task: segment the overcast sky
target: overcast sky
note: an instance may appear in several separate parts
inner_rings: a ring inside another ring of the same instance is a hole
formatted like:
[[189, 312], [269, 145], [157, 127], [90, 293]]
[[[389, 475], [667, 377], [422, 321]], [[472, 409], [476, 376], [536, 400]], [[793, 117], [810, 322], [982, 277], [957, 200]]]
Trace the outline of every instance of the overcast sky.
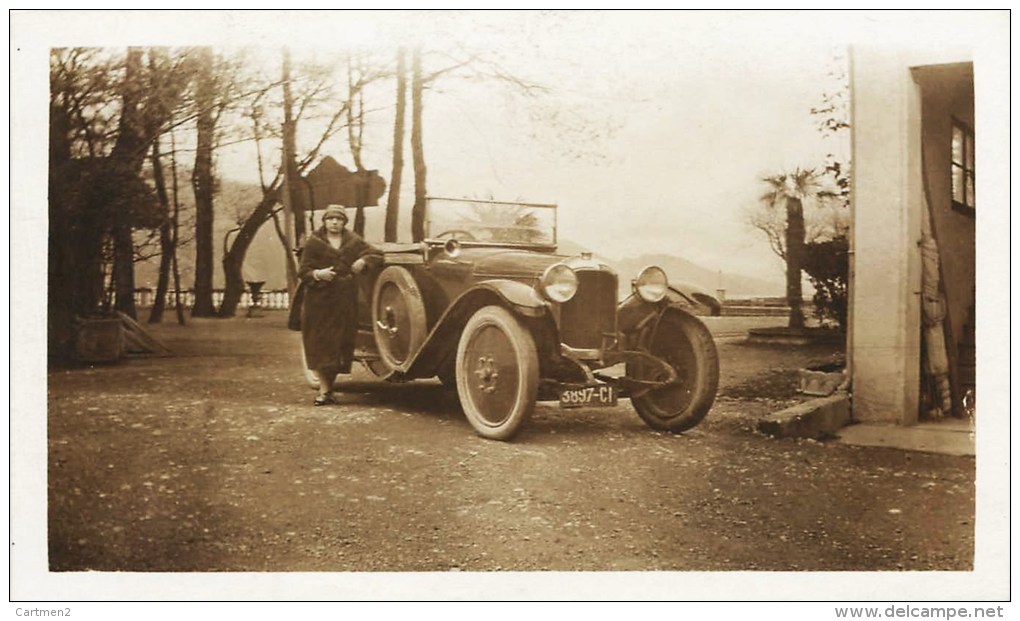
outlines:
[[[761, 194], [760, 178], [763, 174], [822, 164], [826, 150], [839, 147], [822, 139], [808, 110], [821, 99], [826, 71], [831, 70], [832, 47], [800, 45], [764, 47], [685, 15], [638, 14], [625, 19], [597, 13], [559, 22], [557, 28], [534, 30], [548, 38], [540, 42], [534, 59], [537, 78], [553, 84], [549, 104], [599, 120], [612, 132], [608, 138], [589, 141], [578, 135], [579, 158], [564, 152], [564, 137], [553, 127], [536, 126], [533, 135], [518, 131], [523, 114], [503, 106], [445, 105], [431, 116], [433, 137], [448, 132], [459, 141], [429, 140], [430, 191], [453, 193], [459, 191], [559, 203], [562, 235], [610, 256], [634, 256], [644, 253], [678, 254], [709, 268], [781, 279], [782, 267], [763, 239], [745, 225], [743, 212]], [[531, 39], [527, 23], [517, 30], [523, 42]]]
[[[552, 202], [560, 204], [560, 235], [613, 258], [656, 253], [678, 254], [707, 268], [782, 281], [782, 265], [763, 237], [746, 226], [744, 212], [761, 194], [761, 175], [823, 164], [827, 151], [847, 152], [846, 140], [823, 139], [809, 111], [835, 83], [826, 79], [841, 44], [835, 40], [791, 35], [791, 27], [820, 29], [826, 25], [790, 15], [740, 15], [666, 12], [467, 13], [463, 14], [364, 12], [336, 17], [324, 23], [298, 19], [292, 26], [310, 32], [294, 47], [324, 49], [334, 46], [366, 47], [384, 50], [421, 41], [427, 50], [458, 43], [490, 53], [518, 76], [549, 87], [545, 94], [529, 99], [512, 95], [506, 87], [493, 83], [443, 82], [426, 95], [425, 140], [430, 195]], [[389, 177], [392, 109], [378, 113], [368, 133], [366, 165]], [[254, 170], [242, 146], [219, 155], [222, 173], [242, 178]], [[336, 152], [337, 159], [349, 165], [347, 152]], [[386, 85], [387, 105], [392, 105], [392, 85]], [[402, 191], [411, 192], [408, 174]]]
[[[546, 94], [527, 101], [492, 83], [442, 82], [426, 95], [425, 138], [429, 194], [559, 203], [560, 235], [609, 256], [622, 257], [650, 253], [676, 254], [711, 269], [781, 281], [783, 267], [762, 236], [745, 225], [745, 212], [762, 192], [761, 175], [823, 164], [826, 152], [846, 152], [849, 146], [821, 136], [809, 111], [832, 86], [833, 52], [864, 38], [896, 48], [951, 42], [953, 32], [974, 39], [961, 15], [934, 13], [600, 11], [514, 12], [343, 11], [339, 12], [225, 12], [219, 13], [97, 12], [36, 15], [52, 45], [201, 44], [260, 47], [268, 62], [277, 62], [280, 46], [289, 45], [298, 56], [311, 50], [373, 49], [386, 54], [400, 44], [438, 51], [458, 44], [495, 55], [518, 76], [550, 87]], [[386, 83], [367, 135], [365, 164], [389, 178], [394, 86]], [[218, 171], [231, 178], [255, 179], [252, 150], [238, 147], [219, 151]], [[350, 167], [352, 161], [339, 138], [325, 151]], [[412, 190], [408, 169], [402, 191]], [[22, 30], [33, 20], [20, 15]]]

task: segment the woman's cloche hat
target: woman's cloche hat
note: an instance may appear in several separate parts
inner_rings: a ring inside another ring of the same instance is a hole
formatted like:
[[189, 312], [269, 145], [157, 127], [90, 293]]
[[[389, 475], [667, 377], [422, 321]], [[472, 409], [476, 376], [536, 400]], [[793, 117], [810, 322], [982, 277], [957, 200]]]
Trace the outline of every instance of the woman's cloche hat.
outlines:
[[326, 207], [322, 217], [324, 220], [330, 217], [341, 217], [345, 223], [349, 221], [345, 208], [341, 205], [335, 204], [331, 204]]

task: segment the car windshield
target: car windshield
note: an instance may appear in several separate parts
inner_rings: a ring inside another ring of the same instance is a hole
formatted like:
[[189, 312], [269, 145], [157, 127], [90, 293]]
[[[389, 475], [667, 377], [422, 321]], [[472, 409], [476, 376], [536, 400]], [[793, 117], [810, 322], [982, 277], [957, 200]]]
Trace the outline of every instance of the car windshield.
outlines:
[[556, 205], [551, 205], [464, 199], [428, 198], [428, 220], [426, 234], [429, 239], [446, 239], [455, 238], [462, 242], [472, 242], [496, 244], [556, 246]]

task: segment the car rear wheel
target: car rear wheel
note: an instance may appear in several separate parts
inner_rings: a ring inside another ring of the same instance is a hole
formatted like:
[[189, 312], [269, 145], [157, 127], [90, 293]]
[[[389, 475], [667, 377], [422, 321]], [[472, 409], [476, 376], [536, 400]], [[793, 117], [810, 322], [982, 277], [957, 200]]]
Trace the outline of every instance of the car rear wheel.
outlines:
[[376, 342], [381, 362], [390, 370], [398, 368], [416, 354], [427, 336], [427, 323], [425, 307], [421, 292], [413, 276], [406, 268], [399, 266], [389, 266], [381, 272], [375, 284], [372, 305], [372, 319]]
[[361, 362], [371, 374], [378, 378], [383, 378], [389, 375], [390, 369], [378, 359], [366, 359]]
[[[646, 392], [631, 399], [633, 406], [643, 421], [653, 429], [678, 433], [694, 427], [705, 417], [713, 404], [718, 386], [719, 374], [718, 355], [712, 335], [700, 320], [680, 310], [668, 309], [657, 323], [649, 327], [641, 338], [641, 343], [650, 353], [664, 359], [677, 373], [677, 384]], [[657, 380], [660, 371], [652, 365], [641, 362], [628, 364], [627, 375], [636, 379]]]
[[500, 306], [487, 306], [476, 312], [468, 322], [459, 341], [456, 360], [457, 393], [467, 418], [478, 434], [488, 439], [507, 440], [513, 436], [532, 412], [536, 401], [539, 375], [538, 355], [532, 335], [510, 312]]

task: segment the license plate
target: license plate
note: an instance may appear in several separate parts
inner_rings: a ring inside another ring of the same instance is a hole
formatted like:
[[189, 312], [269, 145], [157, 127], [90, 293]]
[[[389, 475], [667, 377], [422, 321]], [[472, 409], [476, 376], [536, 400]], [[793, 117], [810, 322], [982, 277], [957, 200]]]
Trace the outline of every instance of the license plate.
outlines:
[[567, 388], [560, 391], [559, 401], [561, 408], [602, 407], [617, 405], [617, 394], [615, 389], [611, 384], [578, 388]]

